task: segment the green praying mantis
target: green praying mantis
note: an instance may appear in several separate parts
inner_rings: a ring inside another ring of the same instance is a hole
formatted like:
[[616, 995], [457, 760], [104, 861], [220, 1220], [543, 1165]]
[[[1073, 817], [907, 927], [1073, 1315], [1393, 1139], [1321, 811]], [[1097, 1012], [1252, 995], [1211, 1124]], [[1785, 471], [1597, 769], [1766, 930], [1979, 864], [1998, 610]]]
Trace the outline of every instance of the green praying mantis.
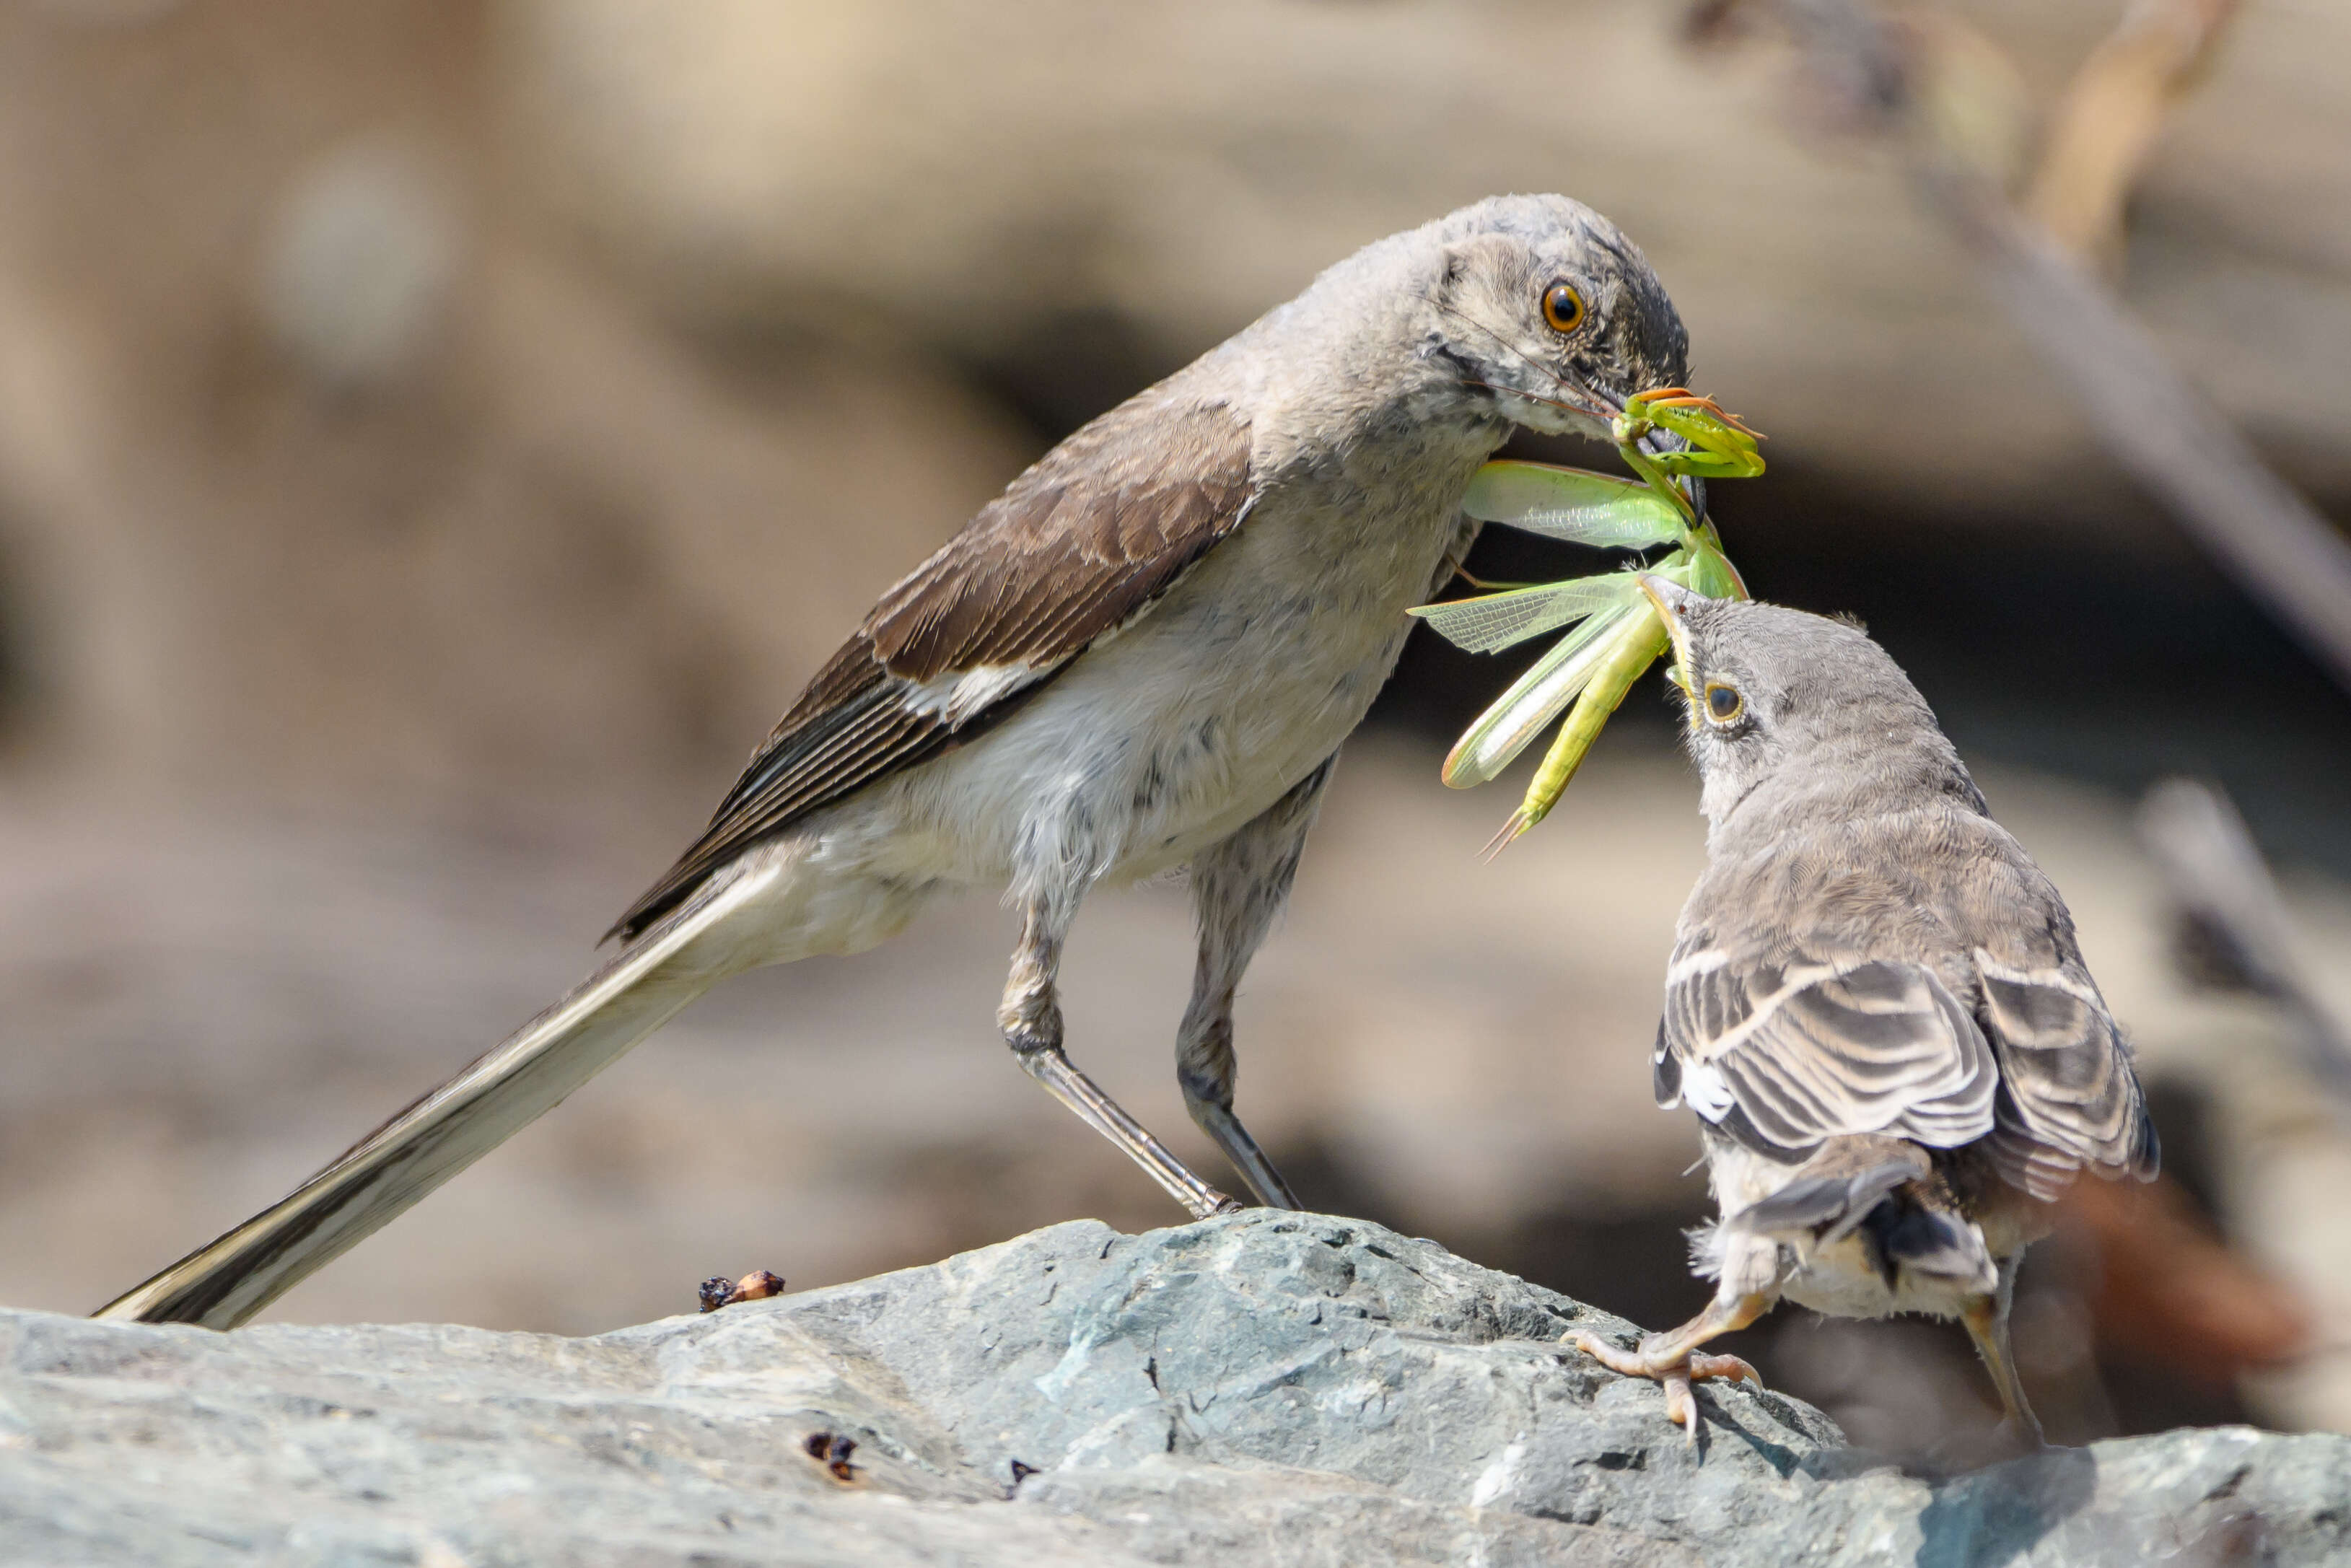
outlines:
[[[1667, 630], [1638, 586], [1636, 570], [1542, 584], [1517, 586], [1413, 610], [1447, 640], [1470, 652], [1494, 652], [1557, 630], [1567, 632], [1465, 731], [1443, 765], [1443, 782], [1459, 789], [1487, 782], [1502, 771], [1560, 713], [1573, 705], [1517, 809], [1488, 848], [1489, 857], [1542, 820], [1554, 807], [1601, 730], [1635, 679], [1670, 646]], [[1671, 544], [1671, 551], [1642, 569], [1712, 597], [1748, 597], [1745, 584], [1725, 555], [1693, 480], [1754, 477], [1765, 470], [1756, 434], [1710, 400], [1678, 386], [1636, 393], [1612, 422], [1611, 435], [1637, 481], [1538, 463], [1489, 462], [1472, 479], [1462, 506], [1471, 517], [1590, 546], [1642, 549]], [[1684, 440], [1683, 451], [1651, 451], [1644, 439], [1660, 429]]]

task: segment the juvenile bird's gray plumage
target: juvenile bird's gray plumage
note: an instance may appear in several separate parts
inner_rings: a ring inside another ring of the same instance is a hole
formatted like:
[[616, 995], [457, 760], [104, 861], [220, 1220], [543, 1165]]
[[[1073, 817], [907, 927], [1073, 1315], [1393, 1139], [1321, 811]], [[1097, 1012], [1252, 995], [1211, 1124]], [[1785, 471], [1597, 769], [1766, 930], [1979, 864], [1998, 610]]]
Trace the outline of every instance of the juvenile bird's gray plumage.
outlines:
[[2039, 1437], [2008, 1351], [2007, 1312], [2017, 1261], [2048, 1226], [2051, 1204], [2081, 1172], [2151, 1178], [2158, 1155], [2127, 1045], [2082, 959], [2070, 914], [2055, 888], [1998, 823], [1920, 695], [1884, 651], [1855, 626], [1767, 604], [1708, 599], [1652, 576], [1642, 580], [1671, 630], [1708, 827], [1708, 865], [1682, 910], [1653, 1067], [1659, 1104], [1687, 1104], [1698, 1115], [1720, 1221], [1696, 1237], [1696, 1261], [1719, 1290], [1700, 1317], [1628, 1353], [1586, 1335], [1579, 1343], [1614, 1367], [1666, 1380], [1673, 1416], [1697, 1433], [1692, 1378], [1753, 1375], [1742, 1361], [1697, 1352], [1705, 1341], [1751, 1322], [1782, 1296], [1838, 1316], [1922, 1312], [1966, 1321], [2019, 1434]]
[[695, 844], [615, 926], [623, 950], [572, 995], [353, 1148], [285, 1200], [104, 1308], [100, 1315], [233, 1326], [543, 1113], [721, 977], [760, 965], [863, 949], [896, 933], [935, 892], [1006, 885], [1024, 921], [998, 1025], [1022, 1066], [1197, 1215], [1232, 1202], [1182, 1166], [1065, 1057], [1055, 983], [1064, 937], [1087, 889], [1189, 865], [1201, 937], [1193, 998], [1177, 1033], [1178, 1076], [1189, 1109], [1265, 1203], [1291, 1205], [1289, 1190], [1233, 1113], [1232, 1001], [1240, 975], [1284, 899], [1335, 754], [1390, 672], [1410, 625], [1405, 612], [1449, 578], [1475, 532], [1458, 507], [1469, 477], [1515, 427], [1599, 436], [1631, 392], [1685, 380], [1686, 337], [1669, 299], [1640, 253], [1604, 218], [1562, 196], [1496, 197], [1365, 248], [1217, 350], [1089, 424], [1047, 455], [883, 600], [791, 707]]

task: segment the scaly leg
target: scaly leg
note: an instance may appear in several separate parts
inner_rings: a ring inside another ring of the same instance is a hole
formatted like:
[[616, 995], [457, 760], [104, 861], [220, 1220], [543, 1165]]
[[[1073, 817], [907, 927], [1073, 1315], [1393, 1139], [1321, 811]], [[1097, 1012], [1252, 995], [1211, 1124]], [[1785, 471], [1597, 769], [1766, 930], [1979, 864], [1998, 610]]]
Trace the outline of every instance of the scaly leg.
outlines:
[[1239, 979], [1290, 894], [1304, 842], [1336, 759], [1334, 755], [1267, 810], [1221, 842], [1194, 857], [1189, 869], [1200, 942], [1194, 990], [1177, 1037], [1177, 1071], [1188, 1110], [1196, 1124], [1217, 1143], [1261, 1205], [1293, 1210], [1301, 1207], [1292, 1191], [1232, 1110], [1237, 1066], [1233, 1044], [1233, 1007]]
[[1650, 1377], [1664, 1385], [1668, 1419], [1685, 1427], [1688, 1445], [1698, 1442], [1698, 1415], [1692, 1386], [1695, 1382], [1719, 1378], [1742, 1378], [1761, 1386], [1760, 1374], [1740, 1357], [1700, 1353], [1697, 1347], [1721, 1334], [1747, 1327], [1771, 1309], [1775, 1298], [1762, 1292], [1714, 1298], [1701, 1313], [1677, 1329], [1649, 1334], [1629, 1352], [1583, 1331], [1566, 1336], [1579, 1350], [1623, 1375]]
[[1053, 901], [1040, 901], [1029, 907], [998, 1017], [1004, 1038], [1022, 1067], [1090, 1125], [1130, 1155], [1146, 1173], [1197, 1218], [1242, 1207], [1194, 1175], [1095, 1083], [1069, 1061], [1063, 1051], [1063, 1023], [1057, 996], [1057, 975], [1071, 910], [1054, 908]]
[[1999, 1261], [1998, 1283], [1994, 1293], [1972, 1299], [1963, 1312], [1963, 1321], [1993, 1381], [2004, 1411], [2003, 1431], [2020, 1447], [2034, 1450], [2046, 1446], [2042, 1428], [2031, 1407], [2014, 1362], [2010, 1326], [2016, 1273], [2022, 1258], [2021, 1253]]

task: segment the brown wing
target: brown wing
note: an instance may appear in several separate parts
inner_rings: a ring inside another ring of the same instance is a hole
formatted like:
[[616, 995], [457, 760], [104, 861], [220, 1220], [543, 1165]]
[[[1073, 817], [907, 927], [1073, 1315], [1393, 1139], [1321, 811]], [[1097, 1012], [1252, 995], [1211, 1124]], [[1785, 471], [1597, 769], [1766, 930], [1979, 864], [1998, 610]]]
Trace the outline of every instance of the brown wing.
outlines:
[[700, 838], [608, 934], [633, 938], [734, 856], [859, 788], [977, 737], [1097, 640], [1128, 624], [1244, 518], [1250, 502], [1249, 423], [1230, 407], [1179, 400], [1155, 389], [1102, 416], [1047, 454], [933, 556], [886, 593], [853, 637], [829, 661], [761, 747]]

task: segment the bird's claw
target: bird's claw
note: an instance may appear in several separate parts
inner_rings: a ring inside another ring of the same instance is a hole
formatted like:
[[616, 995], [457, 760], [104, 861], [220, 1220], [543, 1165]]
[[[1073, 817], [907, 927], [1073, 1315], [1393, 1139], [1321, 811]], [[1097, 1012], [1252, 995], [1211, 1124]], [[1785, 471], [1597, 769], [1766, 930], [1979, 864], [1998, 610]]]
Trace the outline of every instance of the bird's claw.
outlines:
[[1584, 1331], [1567, 1336], [1574, 1347], [1609, 1369], [1626, 1376], [1645, 1377], [1662, 1385], [1668, 1420], [1685, 1429], [1687, 1444], [1694, 1448], [1698, 1440], [1699, 1417], [1692, 1386], [1696, 1382], [1725, 1379], [1742, 1380], [1762, 1387], [1761, 1376], [1750, 1364], [1735, 1355], [1693, 1351], [1675, 1351], [1666, 1343], [1672, 1336], [1652, 1333], [1633, 1349], [1620, 1347]]
[[1628, 1350], [1611, 1343], [1588, 1332], [1576, 1332], [1566, 1336], [1569, 1343], [1581, 1352], [1611, 1370], [1628, 1376], [1650, 1376], [1654, 1375], [1637, 1349]]
[[1729, 1379], [1750, 1383], [1760, 1389], [1764, 1384], [1757, 1369], [1742, 1358], [1733, 1354], [1694, 1352], [1688, 1356], [1689, 1376], [1696, 1381]]

